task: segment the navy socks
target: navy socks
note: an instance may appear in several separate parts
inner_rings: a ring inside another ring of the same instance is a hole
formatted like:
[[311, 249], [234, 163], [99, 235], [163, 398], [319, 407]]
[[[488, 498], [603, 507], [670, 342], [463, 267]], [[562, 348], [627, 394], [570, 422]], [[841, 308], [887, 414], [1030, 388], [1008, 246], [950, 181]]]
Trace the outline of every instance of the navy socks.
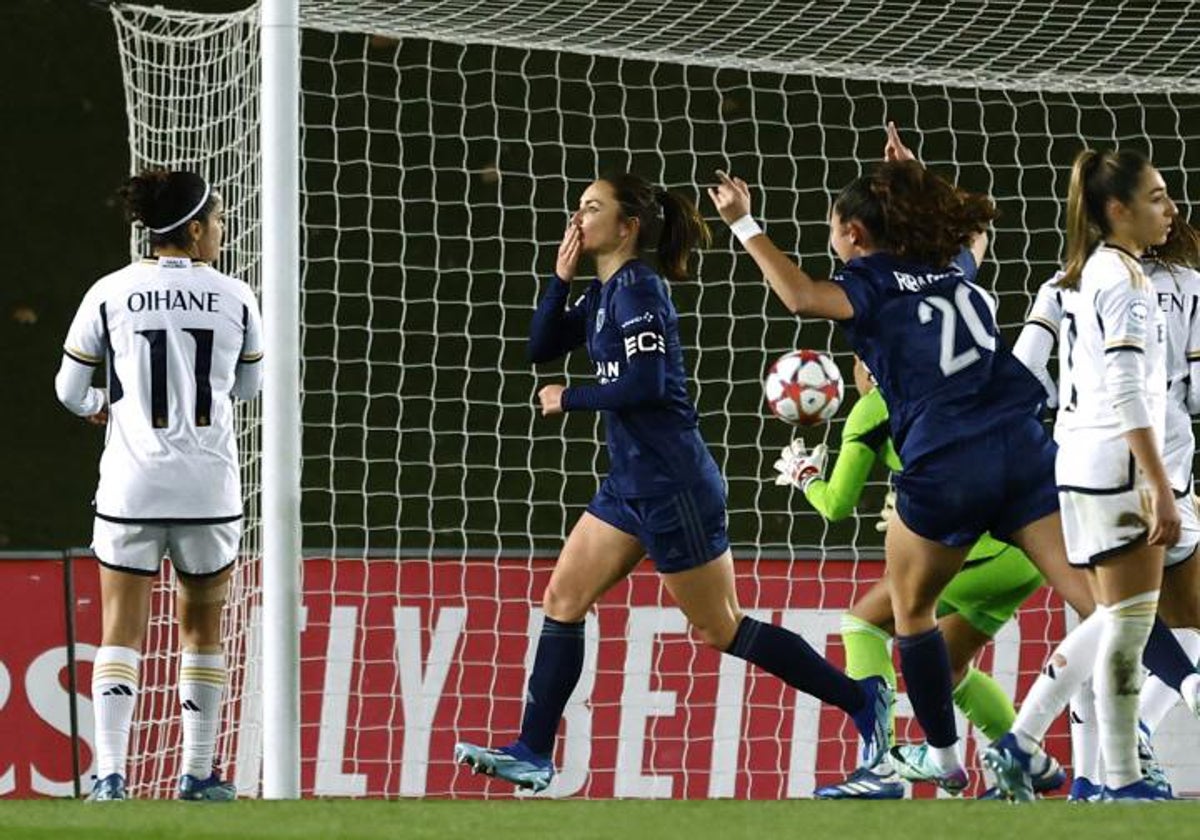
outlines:
[[527, 688], [526, 701], [519, 740], [534, 753], [545, 756], [551, 756], [559, 724], [566, 705], [580, 677], [584, 655], [584, 622], [564, 623], [545, 617], [544, 622]]
[[1180, 645], [1178, 640], [1161, 618], [1156, 617], [1150, 635], [1143, 652], [1143, 663], [1148, 670], [1165, 684], [1178, 692], [1184, 679], [1197, 671], [1196, 667]]
[[842, 709], [852, 716], [861, 710], [867, 699], [859, 684], [835, 668], [800, 636], [782, 627], [757, 621], [749, 617], [743, 617], [733, 641], [726, 652], [752, 663], [797, 689]]
[[934, 747], [950, 747], [956, 743], [957, 737], [953, 707], [952, 678], [947, 648], [939, 628], [935, 628], [917, 635], [895, 637], [900, 651], [901, 666], [909, 698], [915, 714], [925, 733], [928, 743]]

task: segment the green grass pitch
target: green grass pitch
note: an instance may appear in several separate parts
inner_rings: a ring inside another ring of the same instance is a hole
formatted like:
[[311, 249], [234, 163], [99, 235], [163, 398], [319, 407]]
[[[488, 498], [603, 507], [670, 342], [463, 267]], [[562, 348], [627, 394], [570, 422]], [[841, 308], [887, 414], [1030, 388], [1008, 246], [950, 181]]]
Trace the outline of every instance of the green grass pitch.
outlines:
[[291, 802], [244, 801], [227, 804], [144, 802], [97, 804], [62, 801], [0, 801], [0, 836], [6, 840], [77, 838], [84, 840], [134, 840], [200, 838], [231, 840], [252, 838], [400, 840], [455, 837], [566, 840], [585, 838], [717, 840], [791, 838], [847, 840], [883, 840], [957, 838], [964, 840], [1054, 840], [1064, 838], [1188, 837], [1196, 830], [1200, 803], [1186, 802], [1127, 805], [1112, 804], [1072, 805], [1054, 800], [1021, 807], [997, 802], [908, 801], [875, 803], [798, 801], [778, 802], [710, 801], [672, 802], [624, 801], [398, 801], [392, 802], [336, 800]]

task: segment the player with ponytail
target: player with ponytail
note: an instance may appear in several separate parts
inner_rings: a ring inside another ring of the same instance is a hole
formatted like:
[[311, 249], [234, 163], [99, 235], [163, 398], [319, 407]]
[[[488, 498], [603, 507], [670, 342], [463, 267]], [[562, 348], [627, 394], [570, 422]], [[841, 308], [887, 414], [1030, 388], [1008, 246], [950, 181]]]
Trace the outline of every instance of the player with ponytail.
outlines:
[[903, 469], [895, 478], [898, 505], [887, 531], [885, 547], [896, 639], [910, 700], [928, 741], [922, 747], [891, 750], [892, 765], [909, 780], [929, 780], [954, 793], [967, 786], [953, 713], [951, 668], [945, 642], [936, 623], [935, 609], [944, 587], [959, 572], [970, 546], [985, 532], [1021, 548], [1051, 583], [1067, 575], [1054, 484], [1054, 445], [1034, 415], [1043, 395], [1037, 381], [1000, 341], [992, 297], [974, 282], [987, 242], [986, 229], [996, 213], [989, 198], [962, 190], [921, 166], [889, 123], [884, 162], [847, 185], [835, 199], [829, 218], [831, 247], [844, 264], [831, 281], [816, 281], [769, 240], [750, 214], [750, 191], [745, 182], [720, 173], [720, 183], [709, 191], [715, 207], [755, 261], [774, 292], [793, 314], [827, 318], [840, 326], [858, 356], [869, 366], [889, 407], [889, 426]]
[[[1083, 713], [1072, 716], [1091, 726], [1074, 727], [1078, 759], [1072, 798], [1170, 799], [1170, 787], [1155, 774], [1143, 779], [1137, 740], [1139, 668], [1127, 666], [1141, 657], [1161, 688], [1151, 694], [1180, 693], [1193, 711], [1200, 711], [1200, 676], [1176, 637], [1154, 615], [1165, 573], [1180, 590], [1167, 600], [1166, 618], [1194, 625], [1197, 612], [1193, 556], [1200, 534], [1190, 491], [1193, 442], [1189, 413], [1191, 355], [1200, 356], [1200, 331], [1192, 322], [1200, 290], [1189, 262], [1196, 262], [1195, 234], [1178, 218], [1160, 174], [1140, 153], [1083, 150], [1074, 162], [1067, 203], [1067, 246], [1063, 271], [1042, 287], [1017, 345], [1021, 359], [1041, 372], [1056, 339], [1060, 345], [1059, 385], [1047, 384], [1048, 398], [1059, 405], [1055, 433], [1060, 449], [1056, 469], [1069, 562], [1087, 571], [1100, 608], [1065, 638], [1030, 691], [1010, 733], [984, 757], [997, 768], [999, 783], [1018, 799], [1026, 793], [1025, 765], [1069, 695], [1079, 686], [1087, 700]], [[1101, 786], [1096, 772], [1102, 755], [1105, 777]], [[1099, 750], [1087, 744], [1098, 736]], [[1169, 314], [1178, 298], [1178, 315]]]
[[[537, 392], [543, 416], [582, 411], [600, 411], [605, 418], [610, 471], [565, 543], [542, 598], [545, 619], [529, 679], [520, 734], [515, 744], [493, 749], [466, 743], [456, 745], [455, 758], [476, 770], [536, 791], [547, 788], [554, 774], [554, 743], [560, 721], [583, 668], [585, 617], [597, 600], [648, 555], [699, 638], [716, 649], [755, 664], [794, 687], [841, 708], [851, 716], [863, 737], [864, 760], [874, 763], [886, 743], [891, 691], [880, 677], [854, 681], [833, 667], [795, 632], [745, 616], [738, 605], [726, 524], [724, 480], [699, 433], [697, 414], [689, 396], [677, 315], [667, 283], [685, 280], [690, 253], [709, 242], [708, 229], [691, 201], [628, 173], [596, 180], [585, 190], [560, 245], [554, 277], [549, 280], [531, 324], [530, 355], [534, 364], [554, 360], [585, 344], [600, 381], [591, 385], [546, 385]], [[568, 293], [582, 255], [591, 256], [597, 273], [580, 299], [568, 306]]]

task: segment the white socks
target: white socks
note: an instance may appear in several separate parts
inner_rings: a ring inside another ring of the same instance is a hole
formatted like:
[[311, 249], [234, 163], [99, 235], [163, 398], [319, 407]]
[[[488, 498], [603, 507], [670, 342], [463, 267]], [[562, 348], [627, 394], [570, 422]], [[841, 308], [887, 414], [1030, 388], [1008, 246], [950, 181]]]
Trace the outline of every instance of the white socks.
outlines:
[[1143, 675], [1142, 654], [1153, 625], [1158, 597], [1158, 590], [1140, 594], [1111, 605], [1105, 611], [1106, 619], [1095, 659], [1094, 687], [1106, 786], [1112, 790], [1137, 782], [1141, 777], [1137, 751], [1137, 729], [1138, 701]]
[[1095, 612], [1073, 629], [1054, 650], [1039, 676], [1023, 701], [1012, 729], [1023, 749], [1030, 750], [1040, 745], [1051, 723], [1062, 711], [1084, 680], [1091, 676], [1096, 662], [1096, 652], [1105, 624], [1106, 608], [1097, 605]]
[[946, 774], [962, 766], [956, 743], [946, 747], [937, 747], [927, 744], [927, 754], [939, 771]]
[[1088, 679], [1084, 681], [1070, 701], [1070, 728], [1072, 747], [1072, 764], [1075, 778], [1084, 778], [1095, 784], [1101, 784], [1100, 769], [1100, 745], [1092, 680]]
[[201, 780], [208, 778], [213, 771], [213, 761], [220, 720], [221, 702], [226, 679], [224, 654], [200, 654], [186, 651], [182, 654], [179, 677], [179, 694], [182, 720], [183, 752], [181, 774], [189, 774]]
[[[1153, 735], [1168, 714], [1179, 701], [1180, 695], [1151, 674], [1144, 683], [1140, 697], [1140, 718]], [[1200, 661], [1200, 631], [1196, 628], [1179, 628], [1172, 631], [1187, 655], [1194, 662]], [[1181, 689], [1186, 690], [1193, 688], [1186, 683], [1193, 678], [1188, 677]]]
[[96, 776], [101, 779], [114, 773], [125, 776], [127, 772], [127, 756], [132, 719], [137, 700], [139, 677], [140, 653], [130, 648], [115, 646], [101, 646], [96, 653], [92, 676], [92, 698], [95, 720]]

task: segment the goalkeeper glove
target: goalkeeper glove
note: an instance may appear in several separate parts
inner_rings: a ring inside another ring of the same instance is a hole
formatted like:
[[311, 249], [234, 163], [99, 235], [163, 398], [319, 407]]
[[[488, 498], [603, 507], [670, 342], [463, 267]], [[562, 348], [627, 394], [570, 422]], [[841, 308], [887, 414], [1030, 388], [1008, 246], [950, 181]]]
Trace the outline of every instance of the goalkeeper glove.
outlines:
[[812, 481], [822, 477], [827, 457], [827, 448], [824, 443], [818, 445], [809, 453], [802, 439], [795, 439], [781, 450], [780, 457], [774, 464], [774, 468], [778, 474], [775, 479], [775, 484], [781, 486], [789, 484], [804, 491]]

